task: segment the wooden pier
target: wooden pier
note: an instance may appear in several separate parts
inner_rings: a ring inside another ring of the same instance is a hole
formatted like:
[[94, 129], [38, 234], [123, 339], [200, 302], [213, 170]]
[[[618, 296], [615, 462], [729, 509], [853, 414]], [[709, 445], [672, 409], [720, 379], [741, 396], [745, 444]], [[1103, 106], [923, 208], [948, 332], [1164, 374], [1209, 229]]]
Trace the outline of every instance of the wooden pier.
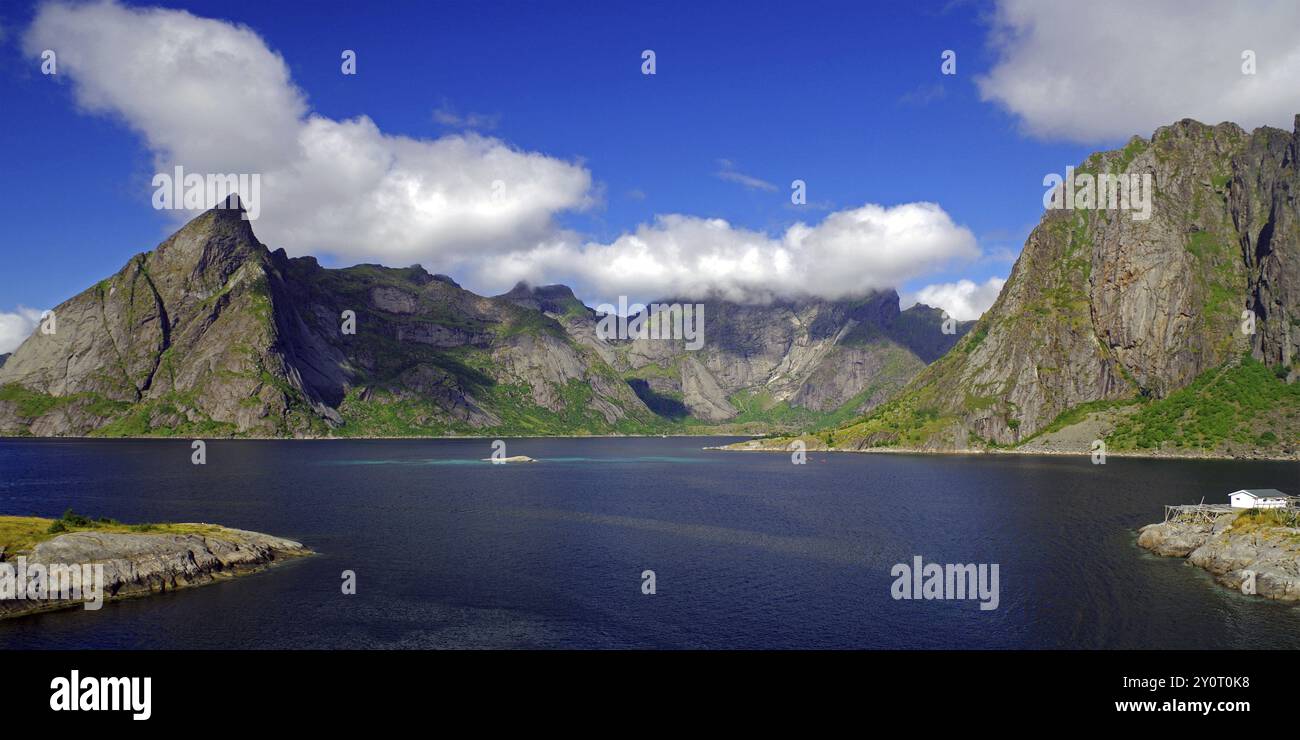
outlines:
[[1292, 496], [1286, 496], [1286, 507], [1249, 509], [1245, 508], [1235, 508], [1228, 504], [1207, 504], [1203, 503], [1184, 505], [1165, 505], [1165, 522], [1212, 523], [1218, 517], [1227, 513], [1242, 513], [1250, 511], [1264, 512], [1271, 511], [1280, 512], [1295, 515], [1300, 514], [1300, 497]]
[[1203, 504], [1175, 505], [1165, 505], [1165, 522], [1211, 523], [1220, 516], [1227, 513], [1240, 512], [1245, 510], [1232, 508], [1229, 504]]

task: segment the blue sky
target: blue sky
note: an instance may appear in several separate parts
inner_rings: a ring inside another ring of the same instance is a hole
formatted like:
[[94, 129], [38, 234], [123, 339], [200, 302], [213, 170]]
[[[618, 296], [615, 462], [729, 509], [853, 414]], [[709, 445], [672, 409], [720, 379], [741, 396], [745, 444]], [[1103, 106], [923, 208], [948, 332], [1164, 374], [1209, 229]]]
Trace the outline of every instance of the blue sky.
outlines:
[[[156, 2], [207, 19], [245, 25], [283, 61], [309, 112], [340, 122], [366, 115], [384, 135], [424, 140], [463, 134], [468, 127], [514, 151], [539, 154], [590, 174], [589, 204], [548, 210], [545, 227], [531, 222], [519, 239], [535, 239], [539, 228], [583, 242], [609, 244], [666, 214], [726, 220], [732, 227], [779, 237], [796, 221], [814, 225], [832, 213], [874, 204], [936, 203], [956, 227], [968, 229], [980, 252], [898, 273], [905, 295], [935, 283], [1005, 277], [1025, 237], [1042, 213], [1043, 177], [1100, 150], [1124, 144], [1119, 129], [1148, 136], [1156, 122], [1172, 122], [1178, 101], [1124, 127], [1057, 133], [1028, 102], [982, 91], [977, 81], [1003, 63], [1016, 73], [1014, 51], [989, 43], [997, 8], [991, 3], [788, 3], [660, 2], [311, 3], [310, 10], [290, 2]], [[0, 94], [6, 114], [0, 127], [0, 195], [6, 204], [6, 227], [0, 235], [0, 312], [52, 306], [120, 268], [132, 254], [152, 248], [178, 225], [178, 214], [152, 209], [150, 178], [169, 157], [147, 142], [151, 123], [110, 106], [91, 112], [77, 93], [92, 62], [67, 61], [57, 76], [41, 75], [39, 49], [24, 49], [24, 40], [42, 5], [7, 5], [0, 12]], [[431, 271], [449, 272], [473, 289], [493, 290], [493, 269], [467, 262], [466, 252], [419, 244], [388, 259], [379, 244], [321, 248], [294, 241], [289, 252], [321, 254], [326, 264], [349, 264], [365, 257], [407, 265], [415, 252]], [[590, 304], [621, 283], [564, 273], [564, 260], [547, 261], [544, 277], [578, 284]], [[788, 198], [794, 178], [807, 182], [808, 206], [793, 206]], [[357, 75], [340, 74], [340, 50], [357, 51]], [[957, 75], [941, 75], [941, 52], [957, 51]], [[656, 75], [641, 75], [641, 50], [656, 51]], [[223, 131], [238, 129], [249, 112], [232, 111]], [[774, 185], [774, 189], [746, 185], [725, 171]], [[253, 226], [272, 249], [280, 245]]]

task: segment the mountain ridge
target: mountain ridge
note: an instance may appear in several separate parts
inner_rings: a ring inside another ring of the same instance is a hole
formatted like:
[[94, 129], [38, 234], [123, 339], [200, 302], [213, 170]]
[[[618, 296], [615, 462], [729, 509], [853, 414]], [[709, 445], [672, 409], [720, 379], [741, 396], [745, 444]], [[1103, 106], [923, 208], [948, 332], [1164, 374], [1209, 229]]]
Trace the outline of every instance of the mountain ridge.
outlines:
[[[1073, 440], [1068, 450], [1087, 454], [1098, 441], [1118, 451], [1227, 455], [1252, 454], [1262, 448], [1295, 454], [1300, 431], [1300, 406], [1296, 392], [1300, 368], [1300, 192], [1300, 115], [1293, 133], [1266, 127], [1248, 133], [1231, 122], [1210, 126], [1188, 119], [1157, 129], [1149, 140], [1134, 136], [1123, 148], [1092, 154], [1075, 173], [1152, 175], [1155, 200], [1150, 220], [1139, 220], [1120, 210], [1047, 210], [1025, 245], [995, 303], [951, 351], [916, 376], [896, 398], [815, 441], [833, 449], [989, 450], [1015, 448], [1078, 423], [1096, 424], [1097, 434]], [[1275, 408], [1256, 408], [1261, 397], [1273, 400]], [[1182, 391], [1197, 387], [1195, 402]]]
[[285, 437], [644, 433], [716, 430], [763, 431], [817, 427], [865, 411], [885, 399], [961, 335], [969, 321], [942, 333], [940, 312], [920, 305], [901, 311], [895, 291], [879, 291], [839, 302], [808, 298], [755, 307], [714, 301], [705, 326], [706, 344], [699, 352], [686, 351], [679, 340], [605, 340], [595, 332], [598, 315], [565, 286], [519, 286], [499, 296], [481, 296], [421, 267], [393, 268], [370, 264], [324, 269], [313, 256], [292, 258], [259, 242], [237, 203], [200, 214], [153, 250], [134, 255], [120, 271], [55, 307], [57, 332], [31, 335], [0, 368], [0, 433], [43, 436], [236, 436]]

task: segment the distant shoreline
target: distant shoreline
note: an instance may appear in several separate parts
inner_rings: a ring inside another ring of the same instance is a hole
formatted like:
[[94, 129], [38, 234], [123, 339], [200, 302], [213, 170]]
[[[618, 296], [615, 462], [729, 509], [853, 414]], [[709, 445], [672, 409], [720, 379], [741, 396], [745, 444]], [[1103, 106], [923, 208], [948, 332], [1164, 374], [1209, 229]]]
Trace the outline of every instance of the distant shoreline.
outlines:
[[[542, 440], [551, 439], [634, 439], [728, 437], [758, 441], [766, 438], [745, 434], [710, 433], [706, 434], [637, 434], [502, 435], [298, 437], [242, 436], [238, 437], [138, 436], [105, 437], [85, 436], [22, 436], [0, 435], [0, 440], [81, 441], [105, 441], [120, 440], [143, 441], [184, 441], [198, 439], [209, 441], [288, 441], [293, 442], [408, 441], [432, 440], [436, 441], [514, 439]], [[900, 454], [948, 456], [985, 456], [1008, 455], [1018, 456], [1087, 457], [1092, 454], [1089, 450], [1069, 451], [1054, 449], [929, 449], [882, 447], [851, 450], [809, 447], [807, 451], [858, 454]], [[1300, 462], [1300, 453], [1285, 453], [1250, 455], [1224, 455], [1163, 452], [1107, 451], [1106, 457], [1121, 458], [1225, 461]], [[702, 450], [730, 452], [790, 453], [786, 448], [740, 448], [732, 446], [704, 446]]]
[[[945, 450], [877, 447], [852, 450], [846, 449], [808, 448], [807, 453], [885, 454], [990, 456], [1004, 455], [1019, 456], [1087, 457], [1093, 454], [1088, 450], [1072, 451], [1039, 449], [1029, 450], [1007, 449], [959, 449]], [[1106, 451], [1106, 458], [1166, 459], [1185, 460], [1282, 462], [1300, 462], [1300, 454], [1290, 454], [1239, 456], [1202, 454], [1187, 454], [1164, 452]], [[704, 450], [731, 452], [788, 454], [793, 451], [785, 448], [746, 448], [710, 446]]]
[[701, 434], [561, 434], [531, 435], [509, 434], [475, 435], [382, 436], [328, 437], [224, 436], [155, 436], [73, 436], [0, 435], [0, 440], [144, 440], [179, 441], [199, 440], [212, 441], [347, 441], [370, 440], [483, 440], [506, 439], [614, 439], [618, 438], [641, 439], [678, 438], [731, 437], [749, 439], [755, 438], [753, 434], [723, 433]]

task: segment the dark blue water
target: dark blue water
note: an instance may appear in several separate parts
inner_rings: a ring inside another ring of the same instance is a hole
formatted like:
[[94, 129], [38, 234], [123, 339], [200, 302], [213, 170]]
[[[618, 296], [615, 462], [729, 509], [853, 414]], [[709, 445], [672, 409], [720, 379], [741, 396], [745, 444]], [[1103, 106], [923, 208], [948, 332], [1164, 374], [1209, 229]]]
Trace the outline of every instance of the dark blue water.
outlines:
[[[1221, 499], [1239, 487], [1296, 487], [1298, 464], [1110, 459], [1101, 467], [1079, 458], [812, 454], [802, 467], [782, 455], [705, 452], [712, 438], [643, 439], [508, 440], [508, 454], [535, 456], [537, 464], [496, 466], [476, 461], [492, 453], [489, 441], [210, 441], [207, 466], [191, 466], [189, 441], [84, 441], [0, 440], [0, 513], [57, 516], [66, 509], [128, 521], [207, 521], [298, 539], [320, 553], [256, 575], [177, 593], [109, 605], [99, 612], [69, 611], [0, 622], [0, 648], [420, 648], [465, 647], [964, 648], [1300, 648], [1300, 608], [1235, 594], [1181, 560], [1156, 558], [1135, 547], [1135, 527], [1161, 518], [1161, 504]], [[890, 597], [891, 567], [918, 555], [933, 563], [999, 563], [1000, 607], [982, 612], [975, 601], [897, 601]], [[343, 570], [356, 571], [358, 594], [340, 593]], [[641, 594], [641, 573], [655, 570], [657, 594]]]

